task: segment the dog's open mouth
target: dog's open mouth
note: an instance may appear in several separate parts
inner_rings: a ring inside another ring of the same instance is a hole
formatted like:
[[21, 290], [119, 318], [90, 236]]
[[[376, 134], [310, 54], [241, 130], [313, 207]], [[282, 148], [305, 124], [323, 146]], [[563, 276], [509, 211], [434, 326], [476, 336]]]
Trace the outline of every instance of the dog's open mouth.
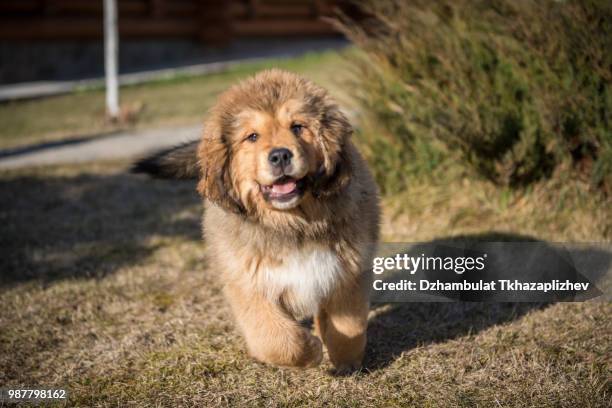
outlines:
[[287, 176], [283, 176], [270, 185], [261, 185], [262, 192], [267, 200], [286, 201], [290, 200], [294, 197], [301, 195], [304, 190], [304, 179], [297, 179]]

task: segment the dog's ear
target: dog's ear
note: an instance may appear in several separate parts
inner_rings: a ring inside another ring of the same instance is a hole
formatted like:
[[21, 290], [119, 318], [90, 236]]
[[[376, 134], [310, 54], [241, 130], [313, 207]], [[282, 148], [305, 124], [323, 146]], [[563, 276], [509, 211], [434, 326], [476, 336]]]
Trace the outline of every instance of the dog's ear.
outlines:
[[229, 211], [243, 215], [245, 210], [234, 188], [230, 173], [231, 153], [228, 143], [223, 136], [220, 126], [211, 121], [205, 125], [205, 131], [201, 141], [198, 147], [198, 154], [199, 166], [201, 170], [201, 177], [197, 187], [198, 192], [204, 197], [215, 204]]
[[319, 143], [321, 147], [324, 159], [323, 165], [316, 177], [314, 181], [313, 194], [317, 197], [331, 196], [343, 190], [350, 182], [353, 171], [352, 163], [348, 146], [353, 130], [348, 120], [336, 105], [330, 105], [324, 112], [319, 124], [318, 135]]

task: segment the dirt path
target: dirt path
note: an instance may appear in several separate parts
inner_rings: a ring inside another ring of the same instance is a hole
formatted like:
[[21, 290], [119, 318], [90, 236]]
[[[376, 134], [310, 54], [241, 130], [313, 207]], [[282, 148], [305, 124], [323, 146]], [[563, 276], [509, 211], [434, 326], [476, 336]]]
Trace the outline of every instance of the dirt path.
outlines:
[[49, 143], [18, 149], [0, 151], [0, 169], [18, 168], [22, 167], [55, 164], [79, 163], [100, 160], [129, 158], [144, 155], [149, 152], [195, 139], [199, 136], [200, 125], [192, 125], [133, 131], [125, 131], [88, 139], [67, 141], [55, 143]]

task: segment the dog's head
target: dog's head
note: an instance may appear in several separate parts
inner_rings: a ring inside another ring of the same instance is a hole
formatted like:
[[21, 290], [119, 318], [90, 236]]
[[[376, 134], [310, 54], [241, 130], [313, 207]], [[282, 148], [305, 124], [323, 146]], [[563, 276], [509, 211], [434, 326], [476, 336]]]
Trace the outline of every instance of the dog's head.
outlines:
[[296, 208], [306, 199], [324, 199], [339, 192], [348, 184], [351, 174], [351, 164], [344, 148], [352, 132], [349, 122], [323, 88], [294, 74], [277, 70], [262, 72], [231, 88], [220, 96], [218, 102], [211, 110], [204, 126], [204, 133], [198, 149], [198, 155], [202, 176], [197, 190], [209, 200], [231, 211], [244, 214], [261, 212], [261, 210], [288, 211]]

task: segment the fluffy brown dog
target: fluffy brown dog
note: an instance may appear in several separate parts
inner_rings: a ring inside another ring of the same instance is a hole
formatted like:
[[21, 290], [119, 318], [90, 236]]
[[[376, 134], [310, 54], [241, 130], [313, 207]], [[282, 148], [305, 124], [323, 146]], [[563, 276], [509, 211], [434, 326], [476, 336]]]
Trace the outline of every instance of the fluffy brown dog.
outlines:
[[[324, 89], [294, 74], [277, 70], [262, 72], [224, 92], [209, 113], [199, 147], [190, 144], [157, 155], [138, 164], [136, 170], [169, 177], [199, 176], [198, 190], [205, 200], [203, 227], [211, 267], [222, 279], [224, 290], [251, 355], [262, 362], [283, 366], [309, 367], [318, 365], [322, 358], [322, 340], [335, 367], [342, 370], [359, 368], [364, 355], [368, 313], [369, 271], [379, 228], [379, 210], [377, 189], [364, 161], [350, 140], [352, 129], [346, 118]], [[314, 315], [316, 337], [298, 323], [298, 318]]]

